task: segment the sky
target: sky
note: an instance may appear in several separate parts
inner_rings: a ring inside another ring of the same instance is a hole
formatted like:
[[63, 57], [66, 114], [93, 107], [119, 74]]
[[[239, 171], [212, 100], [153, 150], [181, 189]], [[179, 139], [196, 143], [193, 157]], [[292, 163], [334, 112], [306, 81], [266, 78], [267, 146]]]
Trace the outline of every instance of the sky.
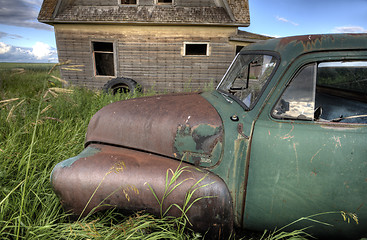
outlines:
[[[367, 0], [249, 0], [251, 22], [250, 27], [240, 29], [242, 30], [274, 37], [281, 37], [297, 35], [333, 33], [367, 33]], [[0, 62], [58, 62], [55, 37], [52, 26], [37, 22], [37, 17], [43, 0], [0, 0]]]
[[328, 33], [367, 33], [367, 0], [249, 0], [250, 10], [250, 27], [243, 30], [274, 37], [282, 37], [296, 35], [321, 34]]

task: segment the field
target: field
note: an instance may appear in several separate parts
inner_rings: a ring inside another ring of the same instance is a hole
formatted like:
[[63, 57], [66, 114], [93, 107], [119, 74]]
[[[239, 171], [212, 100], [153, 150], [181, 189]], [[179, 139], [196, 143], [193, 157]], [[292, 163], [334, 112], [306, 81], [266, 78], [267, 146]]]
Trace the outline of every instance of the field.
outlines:
[[[64, 212], [56, 196], [53, 192], [49, 181], [51, 171], [56, 163], [76, 155], [82, 151], [86, 130], [90, 119], [98, 109], [112, 102], [133, 97], [140, 97], [140, 95], [129, 96], [125, 95], [112, 96], [96, 91], [74, 88], [62, 88], [57, 69], [50, 74], [51, 64], [14, 64], [0, 63], [0, 235], [0, 239], [203, 239], [201, 235], [188, 229], [184, 218], [171, 218], [167, 217], [159, 218], [140, 212], [125, 215], [118, 211], [111, 210], [89, 216], [77, 221]], [[250, 239], [241, 233], [241, 237], [237, 236], [228, 236], [229, 239]], [[155, 92], [149, 92], [144, 95], [151, 95]]]
[[108, 211], [75, 222], [61, 209], [60, 204], [52, 190], [49, 181], [51, 170], [56, 163], [75, 155], [82, 150], [85, 134], [89, 120], [93, 114], [103, 106], [112, 102], [130, 97], [122, 95], [116, 97], [82, 89], [61, 89], [61, 83], [46, 73], [53, 65], [13, 64], [0, 64], [0, 71], [0, 162], [0, 239], [114, 239], [118, 238], [141, 239], [159, 239], [163, 237], [169, 239], [189, 239], [197, 237], [193, 232], [183, 232], [183, 228], [177, 228], [178, 220], [174, 219], [158, 219], [143, 213], [136, 213], [131, 216], [125, 216], [116, 211]]

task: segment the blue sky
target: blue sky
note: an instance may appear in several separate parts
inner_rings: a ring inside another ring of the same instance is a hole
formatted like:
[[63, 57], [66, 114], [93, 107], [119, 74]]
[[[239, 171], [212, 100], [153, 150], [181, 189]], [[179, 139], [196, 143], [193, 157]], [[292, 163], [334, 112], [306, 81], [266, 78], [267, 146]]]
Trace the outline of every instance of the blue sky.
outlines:
[[359, 32], [358, 33], [364, 32], [367, 33], [367, 0], [249, 0], [251, 25], [246, 30], [252, 32], [272, 36], [283, 36], [328, 33]]
[[[241, 28], [243, 30], [275, 37], [281, 37], [295, 35], [311, 34], [352, 32], [359, 33], [367, 33], [367, 0], [249, 0], [251, 24], [249, 28]], [[52, 27], [42, 23], [38, 23], [36, 19], [43, 0], [0, 0], [0, 62], [56, 62], [57, 58], [55, 37]]]

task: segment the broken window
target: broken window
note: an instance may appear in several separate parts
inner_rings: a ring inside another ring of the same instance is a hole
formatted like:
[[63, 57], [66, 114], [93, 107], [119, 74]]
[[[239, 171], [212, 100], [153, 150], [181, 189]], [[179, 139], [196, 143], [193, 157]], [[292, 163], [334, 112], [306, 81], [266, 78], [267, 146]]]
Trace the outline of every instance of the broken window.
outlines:
[[184, 49], [185, 47], [185, 51], [184, 55], [187, 56], [208, 56], [209, 54], [208, 47], [208, 43], [185, 43]]
[[284, 119], [297, 119], [313, 121], [328, 122], [359, 123], [367, 123], [367, 62], [359, 61], [349, 61], [347, 62], [329, 62], [309, 64], [301, 69], [288, 86], [273, 110], [273, 116]]
[[95, 71], [95, 75], [98, 76], [114, 76], [115, 74], [114, 53], [113, 43], [111, 42], [92, 42], [94, 61]]
[[173, 0], [156, 0], [156, 3], [159, 4], [172, 4], [173, 2]]
[[235, 97], [241, 104], [245, 105], [246, 110], [249, 110], [253, 108], [260, 97], [262, 92], [275, 69], [278, 61], [276, 57], [268, 55], [258, 54], [238, 54], [226, 74], [223, 78], [217, 89], [227, 96]]
[[120, 0], [120, 4], [128, 4], [133, 5], [137, 4], [137, 0]]

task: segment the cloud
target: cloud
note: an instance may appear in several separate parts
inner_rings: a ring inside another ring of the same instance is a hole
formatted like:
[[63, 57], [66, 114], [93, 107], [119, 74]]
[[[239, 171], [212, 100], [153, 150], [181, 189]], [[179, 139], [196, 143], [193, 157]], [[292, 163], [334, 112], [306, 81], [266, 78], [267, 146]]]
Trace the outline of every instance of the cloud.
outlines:
[[54, 53], [51, 49], [51, 48], [48, 44], [41, 42], [37, 42], [33, 47], [32, 53], [36, 58], [36, 59], [40, 60], [45, 59], [52, 56]]
[[333, 32], [338, 33], [367, 33], [367, 29], [362, 28], [364, 27], [356, 26], [343, 26], [339, 27], [335, 27], [333, 30]]
[[8, 36], [8, 33], [2, 32], [0, 32], [0, 39], [5, 37]]
[[7, 53], [11, 50], [11, 46], [6, 44], [2, 42], [0, 42], [0, 56], [1, 54], [5, 54]]
[[294, 22], [282, 17], [277, 16], [276, 18], [277, 20], [282, 22], [289, 23], [295, 26], [298, 26], [299, 24]]
[[0, 30], [0, 39], [3, 38], [8, 37], [12, 39], [18, 39], [23, 38], [22, 36], [15, 34], [10, 34], [5, 32], [1, 32]]
[[43, 62], [41, 63], [50, 62], [56, 62], [58, 61], [56, 49], [52, 48], [46, 43], [38, 42], [31, 48], [19, 47], [6, 44], [7, 43], [0, 42], [0, 62]]
[[38, 23], [37, 19], [41, 4], [42, 4], [42, 0], [0, 0], [0, 24], [16, 26], [21, 27], [27, 27], [46, 30], [52, 30], [52, 27], [42, 23]]

